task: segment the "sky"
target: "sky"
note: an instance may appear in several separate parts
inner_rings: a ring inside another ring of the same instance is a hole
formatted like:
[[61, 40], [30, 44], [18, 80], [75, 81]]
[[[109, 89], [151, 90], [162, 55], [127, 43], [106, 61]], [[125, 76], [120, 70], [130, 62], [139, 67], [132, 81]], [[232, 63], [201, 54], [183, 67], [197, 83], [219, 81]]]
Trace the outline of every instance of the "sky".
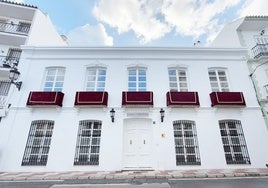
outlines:
[[268, 0], [10, 0], [16, 2], [29, 4], [36, 6], [43, 12], [48, 14], [58, 33], [67, 36], [69, 45], [78, 46], [159, 46], [182, 47], [189, 47], [193, 46], [195, 42], [200, 41], [202, 46], [207, 46], [211, 43], [223, 26], [233, 21], [245, 16], [265, 15], [268, 16]]

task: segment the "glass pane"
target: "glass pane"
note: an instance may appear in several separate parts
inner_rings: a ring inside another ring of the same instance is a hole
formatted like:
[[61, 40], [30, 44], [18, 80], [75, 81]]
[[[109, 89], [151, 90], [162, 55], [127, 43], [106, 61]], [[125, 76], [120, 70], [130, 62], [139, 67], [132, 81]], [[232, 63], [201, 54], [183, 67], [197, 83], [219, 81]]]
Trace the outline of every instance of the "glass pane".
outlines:
[[211, 76], [215, 76], [216, 74], [217, 73], [213, 70], [214, 71], [209, 71], [209, 75]]
[[62, 90], [62, 88], [54, 88], [54, 92], [55, 91], [61, 92]]
[[179, 76], [186, 76], [186, 75], [185, 71], [179, 71]]
[[45, 87], [53, 87], [53, 82], [45, 82]]
[[139, 77], [139, 81], [146, 81], [146, 77]]
[[94, 69], [89, 69], [88, 71], [88, 75], [92, 75], [95, 76], [96, 74], [96, 70]]
[[176, 77], [169, 77], [169, 79], [172, 83], [172, 81], [175, 82], [177, 81]]
[[56, 82], [55, 85], [55, 87], [63, 87], [63, 82]]
[[129, 70], [129, 75], [136, 75], [136, 70]]
[[96, 77], [94, 76], [88, 76], [88, 81], [95, 81], [96, 79]]
[[225, 76], [225, 71], [218, 71], [218, 75], [221, 76]]
[[174, 70], [170, 70], [168, 71], [170, 76], [173, 75], [177, 76], [176, 75], [176, 71]]
[[139, 82], [139, 87], [146, 87], [146, 83], [142, 82], [140, 84]]
[[105, 81], [105, 76], [99, 76], [98, 79], [98, 81]]
[[146, 71], [144, 70], [139, 70], [139, 76], [144, 75], [145, 76], [146, 75]]
[[47, 76], [46, 79], [46, 81], [54, 81], [54, 76]]
[[106, 70], [99, 70], [99, 75], [105, 76], [106, 74]]
[[56, 79], [56, 81], [63, 81], [64, 80], [64, 76], [57, 76]]
[[105, 87], [105, 83], [103, 82], [98, 82], [97, 87], [100, 88], [104, 88]]
[[48, 69], [47, 71], [47, 75], [55, 75], [56, 73], [56, 69]]
[[130, 76], [129, 79], [129, 81], [136, 81], [136, 77]]
[[134, 82], [130, 82], [129, 84], [128, 82], [128, 87], [136, 87], [136, 83]]

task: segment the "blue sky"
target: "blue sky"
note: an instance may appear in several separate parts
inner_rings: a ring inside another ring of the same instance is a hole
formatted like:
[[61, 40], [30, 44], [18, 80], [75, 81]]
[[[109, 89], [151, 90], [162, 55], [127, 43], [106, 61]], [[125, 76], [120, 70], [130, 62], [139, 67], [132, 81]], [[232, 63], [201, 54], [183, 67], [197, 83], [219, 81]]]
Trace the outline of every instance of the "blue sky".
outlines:
[[37, 6], [42, 11], [48, 14], [59, 33], [67, 36], [70, 45], [107, 46], [180, 46], [189, 47], [199, 40], [203, 46], [207, 46], [215, 37], [225, 24], [247, 15], [268, 15], [268, 0], [13, 0], [16, 1]]

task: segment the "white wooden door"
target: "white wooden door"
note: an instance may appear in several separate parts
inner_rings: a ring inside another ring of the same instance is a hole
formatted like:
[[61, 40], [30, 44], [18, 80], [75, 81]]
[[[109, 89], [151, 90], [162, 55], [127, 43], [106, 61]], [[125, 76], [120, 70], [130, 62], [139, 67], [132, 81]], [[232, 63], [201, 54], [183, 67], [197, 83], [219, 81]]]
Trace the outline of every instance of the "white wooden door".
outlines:
[[126, 168], [140, 168], [138, 169], [145, 168], [151, 168], [152, 166], [152, 158], [151, 154], [152, 144], [151, 120], [147, 119], [127, 119], [126, 121], [125, 119], [124, 130], [124, 135], [123, 142], [124, 140], [123, 157], [123, 167]]

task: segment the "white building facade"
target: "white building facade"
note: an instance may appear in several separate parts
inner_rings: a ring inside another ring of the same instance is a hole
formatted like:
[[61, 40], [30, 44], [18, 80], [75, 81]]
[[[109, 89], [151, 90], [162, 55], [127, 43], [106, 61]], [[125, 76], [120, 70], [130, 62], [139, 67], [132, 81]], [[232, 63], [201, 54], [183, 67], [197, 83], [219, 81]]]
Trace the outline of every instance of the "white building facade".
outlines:
[[24, 46], [19, 68], [23, 85], [20, 91], [13, 94], [10, 100], [11, 105], [7, 116], [2, 118], [0, 130], [0, 171], [106, 171], [129, 170], [166, 170], [234, 168], [263, 168], [268, 162], [268, 151], [263, 146], [268, 140], [265, 124], [250, 78], [245, 56], [248, 52], [243, 48], [102, 48], [58, 47], [40, 47]]

